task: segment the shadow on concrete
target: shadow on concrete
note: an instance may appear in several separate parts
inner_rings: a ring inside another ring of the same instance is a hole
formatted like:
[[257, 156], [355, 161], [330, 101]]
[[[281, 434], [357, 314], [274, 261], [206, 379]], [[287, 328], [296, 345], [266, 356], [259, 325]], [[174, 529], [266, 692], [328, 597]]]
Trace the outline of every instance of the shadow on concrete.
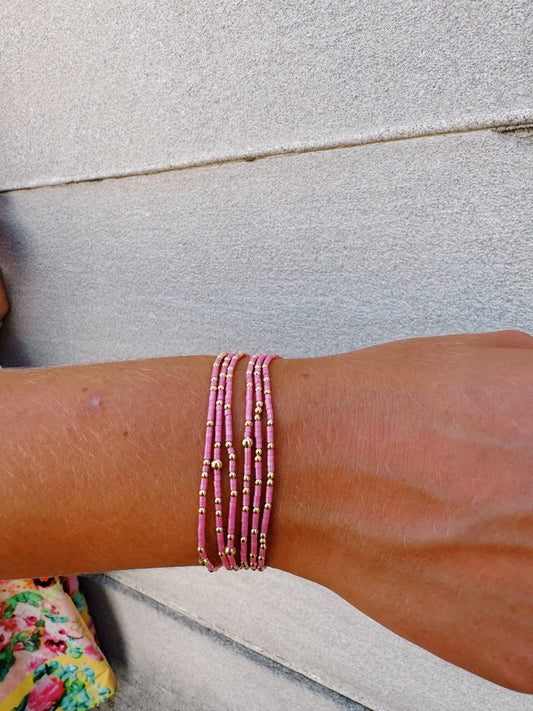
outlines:
[[0, 330], [0, 364], [5, 367], [34, 366], [31, 356], [22, 340], [18, 337], [16, 328], [17, 316], [17, 296], [27, 287], [26, 268], [28, 257], [28, 242], [22, 229], [18, 227], [10, 212], [9, 197], [5, 194], [0, 194], [0, 274], [4, 283], [10, 307]]
[[113, 608], [108, 598], [104, 575], [79, 576], [80, 588], [85, 596], [96, 630], [100, 648], [117, 676], [123, 676], [128, 667], [127, 655], [122, 633]]

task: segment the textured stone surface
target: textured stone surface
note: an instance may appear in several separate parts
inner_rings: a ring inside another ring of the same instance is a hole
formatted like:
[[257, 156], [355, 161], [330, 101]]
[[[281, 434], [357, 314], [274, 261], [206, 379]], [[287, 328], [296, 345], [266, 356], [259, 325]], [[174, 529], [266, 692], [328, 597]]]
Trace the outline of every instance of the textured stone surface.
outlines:
[[2, 58], [0, 189], [130, 173], [223, 160], [231, 157], [331, 145], [343, 145], [397, 136], [501, 124], [533, 118], [531, 98], [531, 10], [527, 0], [473, 2], [464, 0], [435, 3], [430, 0], [376, 0], [372, 3], [317, 0], [306, 3], [192, 0], [148, 2], [137, 0], [70, 2], [55, 0], [32, 4], [30, 13], [22, 0], [11, 0], [0, 8], [0, 54]]
[[[114, 572], [110, 574], [114, 579], [179, 614], [297, 672], [303, 676], [377, 711], [487, 711], [491, 709], [505, 709], [509, 711], [528, 711], [533, 697], [509, 691], [454, 666], [402, 639], [365, 616], [332, 592], [298, 577], [270, 569], [259, 575], [246, 571], [236, 574], [220, 571], [211, 576], [202, 568], [182, 568]], [[145, 627], [138, 631], [130, 624], [127, 632], [129, 645], [146, 648], [140, 654], [150, 655], [149, 646], [158, 644], [153, 636], [143, 637]], [[106, 579], [92, 580], [107, 595]], [[278, 708], [290, 709], [289, 703]]]
[[40, 365], [192, 353], [216, 353], [223, 347], [278, 350], [287, 357], [341, 352], [384, 341], [422, 335], [515, 328], [533, 331], [533, 242], [531, 238], [532, 146], [525, 138], [482, 131], [208, 167], [165, 174], [8, 193], [0, 196], [0, 262], [14, 306], [2, 336], [4, 363]]
[[99, 706], [100, 711], [249, 711], [342, 711], [365, 711], [362, 706], [319, 685], [285, 667], [270, 661], [223, 637], [170, 612], [160, 605], [156, 606], [115, 586], [100, 588], [95, 581], [85, 581], [85, 587], [92, 612], [97, 620], [101, 644], [117, 675], [119, 686], [115, 699]]

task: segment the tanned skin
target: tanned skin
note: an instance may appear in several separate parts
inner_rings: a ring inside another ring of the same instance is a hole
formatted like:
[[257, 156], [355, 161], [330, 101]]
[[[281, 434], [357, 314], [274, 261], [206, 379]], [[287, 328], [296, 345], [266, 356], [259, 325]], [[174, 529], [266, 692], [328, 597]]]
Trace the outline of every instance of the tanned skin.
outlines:
[[[325, 358], [275, 361], [270, 367], [276, 418], [276, 482], [267, 563], [321, 583], [388, 628], [447, 660], [511, 689], [533, 694], [533, 338], [519, 330], [494, 333], [410, 339]], [[0, 578], [49, 576], [129, 568], [195, 565], [198, 496], [212, 355], [39, 369], [9, 369], [1, 371], [0, 423], [2, 458], [3, 523], [0, 538]], [[239, 363], [234, 376], [234, 429], [243, 431], [244, 362]], [[216, 557], [213, 534], [208, 551]]]

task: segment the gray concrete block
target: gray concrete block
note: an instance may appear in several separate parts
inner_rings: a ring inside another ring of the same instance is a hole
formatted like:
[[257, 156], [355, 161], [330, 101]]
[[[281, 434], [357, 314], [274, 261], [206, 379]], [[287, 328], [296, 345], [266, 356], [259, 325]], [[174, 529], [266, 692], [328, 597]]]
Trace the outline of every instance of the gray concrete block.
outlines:
[[[211, 576], [202, 568], [193, 568], [122, 571], [109, 574], [112, 578], [190, 620], [297, 672], [303, 676], [377, 711], [488, 711], [502, 709], [509, 711], [526, 711], [531, 708], [532, 697], [502, 688], [440, 659], [397, 636], [361, 613], [334, 593], [318, 585], [281, 571], [270, 569], [261, 574], [244, 571], [233, 573], [222, 570]], [[143, 645], [141, 634], [131, 629], [130, 645]]]
[[121, 175], [327, 145], [346, 145], [409, 135], [469, 129], [532, 120], [531, 53], [531, 13], [527, 0], [473, 2], [458, 0], [438, 4], [425, 0], [377, 0], [373, 3], [316, 1], [309, 3], [268, 2], [141, 2], [137, 0], [74, 2], [59, 0], [31, 4], [15, 0], [0, 7], [0, 48], [2, 59], [0, 188], [4, 189], [115, 175]]
[[4, 363], [41, 365], [199, 353], [217, 353], [221, 348], [274, 349], [289, 357], [321, 355], [414, 336], [514, 328], [533, 331], [533, 242], [531, 238], [531, 144], [515, 135], [483, 131], [451, 136], [394, 142], [139, 177], [8, 193], [0, 196], [0, 264], [14, 308], [0, 337]]
[[164, 608], [114, 585], [101, 585], [95, 579], [84, 581], [84, 586], [97, 626], [101, 645], [117, 675], [119, 687], [115, 698], [99, 707], [103, 711], [250, 711], [342, 711], [366, 711], [362, 706], [327, 689], [284, 667], [258, 655], [222, 636], [213, 633]]

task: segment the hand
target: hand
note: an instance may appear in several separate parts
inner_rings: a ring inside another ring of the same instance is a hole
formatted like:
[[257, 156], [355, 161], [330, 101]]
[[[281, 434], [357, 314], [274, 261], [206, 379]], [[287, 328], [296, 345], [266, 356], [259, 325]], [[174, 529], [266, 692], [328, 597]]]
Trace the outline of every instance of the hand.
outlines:
[[284, 522], [275, 545], [284, 534], [293, 542], [287, 568], [329, 587], [382, 624], [440, 656], [505, 686], [533, 694], [533, 338], [523, 332], [509, 332], [416, 339], [387, 344], [340, 356], [285, 363], [301, 404], [294, 420], [300, 424], [293, 466], [300, 471], [287, 490], [278, 492], [278, 507], [293, 506], [292, 522]]

